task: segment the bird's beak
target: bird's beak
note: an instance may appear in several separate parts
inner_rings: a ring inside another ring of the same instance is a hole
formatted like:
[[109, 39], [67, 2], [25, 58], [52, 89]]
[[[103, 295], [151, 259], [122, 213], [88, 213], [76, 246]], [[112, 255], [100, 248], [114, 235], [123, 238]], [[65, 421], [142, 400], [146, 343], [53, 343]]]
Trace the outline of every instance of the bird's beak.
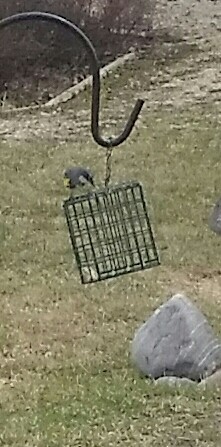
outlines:
[[69, 187], [70, 185], [70, 179], [66, 178], [64, 178], [64, 185], [65, 187]]

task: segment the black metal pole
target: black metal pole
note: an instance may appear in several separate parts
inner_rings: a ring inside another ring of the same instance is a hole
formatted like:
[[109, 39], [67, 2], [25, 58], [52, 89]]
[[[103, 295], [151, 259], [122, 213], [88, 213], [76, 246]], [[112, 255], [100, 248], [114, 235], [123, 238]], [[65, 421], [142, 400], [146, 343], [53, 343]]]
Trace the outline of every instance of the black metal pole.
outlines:
[[0, 28], [6, 27], [17, 22], [22, 22], [30, 20], [48, 21], [58, 23], [68, 30], [71, 31], [74, 36], [81, 40], [88, 54], [93, 79], [92, 88], [91, 117], [91, 129], [92, 135], [96, 143], [103, 147], [108, 148], [117, 146], [124, 142], [129, 136], [133, 128], [144, 103], [144, 100], [138, 99], [122, 133], [118, 137], [105, 139], [100, 135], [99, 126], [100, 98], [100, 72], [99, 63], [94, 46], [84, 32], [73, 23], [62, 17], [54, 14], [42, 12], [27, 12], [25, 13], [21, 13], [5, 18], [0, 21]]

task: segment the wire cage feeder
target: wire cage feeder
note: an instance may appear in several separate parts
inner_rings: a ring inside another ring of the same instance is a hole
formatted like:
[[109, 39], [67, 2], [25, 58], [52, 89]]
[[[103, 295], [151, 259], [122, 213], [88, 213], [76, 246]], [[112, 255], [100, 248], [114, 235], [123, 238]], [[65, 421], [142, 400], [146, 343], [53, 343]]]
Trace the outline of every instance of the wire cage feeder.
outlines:
[[145, 269], [159, 265], [159, 259], [145, 201], [141, 184], [137, 182], [132, 182], [114, 186], [76, 197], [71, 197], [63, 203], [69, 230], [70, 237], [81, 278], [83, 284], [90, 283]]
[[66, 31], [71, 32], [73, 36], [80, 40], [87, 52], [92, 74], [91, 128], [92, 136], [97, 144], [107, 149], [105, 188], [97, 190], [78, 196], [72, 196], [63, 203], [71, 241], [81, 278], [82, 284], [90, 283], [137, 271], [156, 266], [160, 263], [141, 184], [137, 182], [131, 182], [109, 187], [111, 172], [111, 159], [112, 149], [125, 141], [130, 134], [144, 104], [144, 100], [138, 99], [134, 107], [122, 133], [117, 137], [106, 139], [100, 135], [99, 126], [100, 96], [100, 68], [95, 49], [88, 37], [76, 25], [62, 17], [54, 14], [42, 12], [29, 12], [16, 14], [1, 20], [0, 29], [17, 22], [24, 22], [32, 20], [51, 22], [62, 26]]

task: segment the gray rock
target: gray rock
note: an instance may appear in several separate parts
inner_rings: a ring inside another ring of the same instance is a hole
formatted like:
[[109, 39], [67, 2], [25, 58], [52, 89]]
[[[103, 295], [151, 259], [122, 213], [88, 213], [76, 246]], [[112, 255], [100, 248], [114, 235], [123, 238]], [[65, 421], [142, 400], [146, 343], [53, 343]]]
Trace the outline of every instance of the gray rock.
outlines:
[[209, 218], [209, 226], [212, 231], [219, 235], [221, 235], [221, 199], [219, 199], [216, 203]]
[[165, 376], [157, 379], [155, 382], [156, 385], [161, 384], [165, 385], [164, 384], [174, 387], [180, 387], [184, 385], [189, 386], [197, 384], [194, 381], [187, 378], [183, 378], [172, 376]]
[[132, 345], [132, 361], [141, 374], [155, 379], [165, 376], [185, 377], [193, 380], [198, 381], [212, 374], [221, 367], [221, 343], [215, 335], [211, 327], [203, 315], [191, 302], [188, 298], [183, 295], [177, 294], [171, 298], [168, 302], [159, 307], [154, 313], [138, 330], [135, 335]]

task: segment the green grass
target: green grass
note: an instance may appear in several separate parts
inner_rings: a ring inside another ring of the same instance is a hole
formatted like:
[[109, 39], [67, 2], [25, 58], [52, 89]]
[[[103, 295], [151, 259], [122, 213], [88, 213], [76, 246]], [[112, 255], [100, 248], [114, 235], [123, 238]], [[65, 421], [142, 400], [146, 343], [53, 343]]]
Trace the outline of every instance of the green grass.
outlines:
[[[3, 433], [9, 444], [23, 445], [24, 439], [29, 439], [29, 445], [35, 445], [37, 438], [39, 446], [70, 445], [86, 445], [90, 446], [111, 445], [132, 445], [132, 441], [138, 445], [156, 446], [161, 445], [187, 446], [192, 445], [218, 445], [219, 435], [219, 399], [214, 393], [208, 392], [203, 395], [195, 390], [173, 391], [160, 387], [150, 387], [144, 382], [134, 379], [126, 371], [123, 377], [116, 370], [112, 373], [102, 372], [93, 376], [88, 380], [88, 376], [83, 369], [77, 375], [71, 370], [59, 375], [48, 378], [44, 376], [39, 387], [37, 396], [26, 393], [26, 401], [17, 398], [16, 403], [11, 404], [12, 414]], [[208, 414], [213, 414], [211, 424], [207, 428], [207, 420]], [[5, 428], [5, 419], [1, 423]]]
[[[129, 361], [130, 342], [136, 329], [146, 317], [173, 293], [182, 291], [191, 297], [208, 317], [216, 332], [220, 334], [221, 309], [220, 240], [208, 230], [207, 221], [213, 203], [220, 194], [220, 111], [217, 105], [209, 103], [176, 109], [163, 107], [151, 111], [146, 108], [132, 137], [121, 147], [114, 151], [112, 181], [116, 182], [131, 179], [138, 179], [142, 182], [150, 208], [162, 262], [162, 267], [91, 286], [81, 286], [72, 254], [61, 204], [66, 194], [63, 188], [62, 171], [68, 165], [77, 163], [91, 166], [102, 183], [104, 172], [104, 150], [97, 147], [84, 132], [73, 144], [38, 141], [19, 143], [1, 144], [0, 160], [1, 164], [0, 266], [1, 270], [0, 291], [1, 296], [0, 351], [0, 445], [22, 447], [26, 445], [33, 447], [70, 446], [133, 446], [170, 447], [201, 446], [218, 447], [220, 443], [220, 425], [221, 415], [220, 392], [213, 390], [203, 391], [195, 388], [175, 390], [153, 384], [139, 377]], [[114, 117], [127, 112], [139, 92], [136, 84], [123, 90], [126, 112], [116, 89], [112, 91], [114, 98], [104, 103]], [[149, 79], [143, 75], [148, 69], [148, 62], [141, 60], [138, 67], [125, 72], [119, 80], [120, 86], [137, 75], [141, 81], [140, 91], [148, 91]], [[89, 100], [84, 96], [85, 105]]]

